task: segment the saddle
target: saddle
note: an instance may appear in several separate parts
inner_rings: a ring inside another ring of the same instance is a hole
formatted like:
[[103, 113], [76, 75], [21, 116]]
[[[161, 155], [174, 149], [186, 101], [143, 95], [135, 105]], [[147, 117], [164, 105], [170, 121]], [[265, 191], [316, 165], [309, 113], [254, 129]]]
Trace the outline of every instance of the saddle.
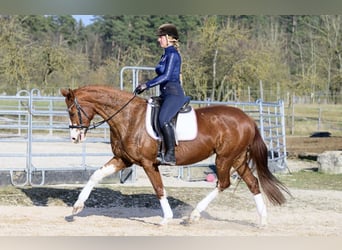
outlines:
[[[190, 103], [191, 98], [187, 97], [182, 108], [180, 110], [171, 121], [171, 124], [174, 130], [175, 134], [176, 144], [178, 144], [178, 141], [186, 141], [195, 139], [197, 135], [197, 122], [196, 115], [194, 110], [189, 103]], [[148, 100], [146, 116], [146, 128], [149, 135], [153, 138], [160, 141], [162, 140], [162, 134], [161, 130], [159, 126], [158, 117], [160, 109], [161, 103], [161, 98], [157, 96], [153, 96]]]
[[[188, 95], [186, 100], [181, 108], [175, 116], [171, 119], [171, 125], [174, 131], [176, 146], [179, 140], [190, 140], [194, 139], [197, 135], [197, 123], [195, 111], [193, 109], [189, 104], [191, 99]], [[148, 104], [146, 116], [146, 122], [147, 132], [153, 137], [158, 140], [159, 145], [158, 148], [158, 155], [161, 156], [165, 150], [165, 146], [163, 142], [163, 135], [160, 128], [159, 124], [158, 119], [161, 103], [161, 97], [154, 96], [148, 100]]]

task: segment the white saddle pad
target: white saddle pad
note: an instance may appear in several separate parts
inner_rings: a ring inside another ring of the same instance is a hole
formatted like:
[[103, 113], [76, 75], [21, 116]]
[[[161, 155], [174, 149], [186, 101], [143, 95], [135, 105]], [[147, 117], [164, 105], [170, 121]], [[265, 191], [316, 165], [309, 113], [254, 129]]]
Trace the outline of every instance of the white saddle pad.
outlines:
[[[197, 126], [197, 122], [195, 110], [192, 108], [190, 112], [186, 113], [179, 113], [178, 115], [176, 127], [176, 132], [175, 136], [178, 141], [187, 141], [195, 139], [197, 135], [198, 130]], [[147, 103], [146, 120], [145, 118], [146, 127], [148, 134], [153, 138], [157, 140], [159, 138], [154, 131], [152, 126], [151, 123], [151, 112], [152, 108], [150, 103]]]

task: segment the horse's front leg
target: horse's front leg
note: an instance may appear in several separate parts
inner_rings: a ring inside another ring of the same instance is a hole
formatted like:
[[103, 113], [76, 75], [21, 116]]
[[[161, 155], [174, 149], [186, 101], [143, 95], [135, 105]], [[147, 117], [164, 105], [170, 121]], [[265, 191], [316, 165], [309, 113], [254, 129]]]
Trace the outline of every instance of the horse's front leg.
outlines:
[[115, 173], [124, 168], [124, 164], [121, 160], [114, 157], [113, 159], [112, 159], [102, 167], [94, 172], [91, 176], [89, 180], [82, 190], [78, 197], [78, 199], [73, 206], [73, 210], [72, 214], [74, 215], [82, 211], [83, 210], [85, 201], [88, 199], [91, 192], [95, 185], [99, 183], [105, 177]]
[[145, 173], [146, 173], [151, 183], [160, 202], [163, 213], [163, 218], [161, 222], [160, 221], [160, 225], [166, 225], [170, 219], [171, 220], [173, 217], [173, 213], [168, 201], [166, 192], [163, 185], [161, 175], [159, 171], [158, 167], [152, 166], [147, 166], [149, 167], [144, 166]]

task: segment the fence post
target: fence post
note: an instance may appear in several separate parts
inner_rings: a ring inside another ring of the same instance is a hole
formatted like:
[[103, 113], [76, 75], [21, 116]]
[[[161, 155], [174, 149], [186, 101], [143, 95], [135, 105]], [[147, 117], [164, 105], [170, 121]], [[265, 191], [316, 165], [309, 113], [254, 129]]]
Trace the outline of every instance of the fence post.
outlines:
[[291, 123], [291, 135], [294, 135], [294, 111], [295, 113], [294, 104], [295, 95], [293, 92], [292, 99], [292, 108]]
[[[21, 130], [22, 120], [22, 116], [19, 112], [18, 119], [18, 136], [21, 136]], [[29, 91], [25, 90], [21, 90], [15, 95], [17, 96], [21, 96], [22, 93], [26, 94], [30, 99], [30, 95]], [[18, 105], [19, 111], [21, 111], [22, 105], [20, 98], [18, 101]]]
[[263, 116], [263, 101], [259, 99], [259, 100], [256, 101], [256, 103], [259, 107], [259, 118], [260, 130], [262, 138], [265, 139], [264, 127]]
[[321, 107], [319, 108], [318, 121], [318, 128], [317, 128], [319, 132], [321, 128]]
[[263, 100], [264, 100], [263, 91], [263, 85], [262, 80], [259, 80], [260, 92], [260, 99]]
[[49, 135], [52, 136], [53, 134], [53, 128], [52, 130], [53, 122], [53, 102], [51, 99], [49, 102], [49, 128], [50, 126], [49, 131]]
[[29, 182], [27, 183], [31, 184], [31, 176], [32, 154], [32, 137], [33, 137], [32, 133], [33, 128], [32, 125], [32, 121], [33, 103], [33, 93], [34, 89], [32, 89], [29, 96], [28, 111], [28, 128], [27, 135], [28, 139], [27, 146], [26, 165], [27, 170], [29, 178]]
[[[32, 174], [34, 170], [33, 167], [34, 169], [32, 162], [32, 157], [33, 137], [33, 116], [34, 112], [35, 112], [33, 103], [34, 99], [35, 91], [37, 96], [40, 96], [40, 92], [39, 89], [32, 89], [30, 93], [29, 103], [28, 112], [29, 117], [28, 130], [28, 147], [27, 154], [28, 152], [27, 159], [27, 164], [29, 180], [29, 185], [33, 186], [32, 178]], [[42, 171], [42, 175], [43, 177], [43, 173]]]

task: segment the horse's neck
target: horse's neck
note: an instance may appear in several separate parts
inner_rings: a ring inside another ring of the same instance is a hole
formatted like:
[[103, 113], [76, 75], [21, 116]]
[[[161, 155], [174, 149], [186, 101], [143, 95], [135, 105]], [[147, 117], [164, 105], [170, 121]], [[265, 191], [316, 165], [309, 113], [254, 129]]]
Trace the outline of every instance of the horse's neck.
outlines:
[[96, 113], [105, 119], [110, 116], [112, 115], [121, 109], [125, 106], [125, 104], [129, 102], [129, 99], [126, 97], [122, 97], [122, 93], [114, 91], [113, 93], [109, 92], [109, 95], [104, 95], [101, 91], [96, 94], [92, 96], [95, 107]]
[[109, 119], [108, 123], [110, 127], [119, 129], [123, 133], [127, 130], [126, 128], [131, 125], [132, 119], [137, 120], [142, 116], [138, 116], [139, 110], [143, 110], [143, 102], [139, 103], [136, 103], [136, 100], [132, 100], [133, 96], [128, 96], [124, 93], [117, 92], [111, 93], [105, 99], [103, 95], [96, 95], [94, 100], [95, 106], [95, 112], [104, 119]]

